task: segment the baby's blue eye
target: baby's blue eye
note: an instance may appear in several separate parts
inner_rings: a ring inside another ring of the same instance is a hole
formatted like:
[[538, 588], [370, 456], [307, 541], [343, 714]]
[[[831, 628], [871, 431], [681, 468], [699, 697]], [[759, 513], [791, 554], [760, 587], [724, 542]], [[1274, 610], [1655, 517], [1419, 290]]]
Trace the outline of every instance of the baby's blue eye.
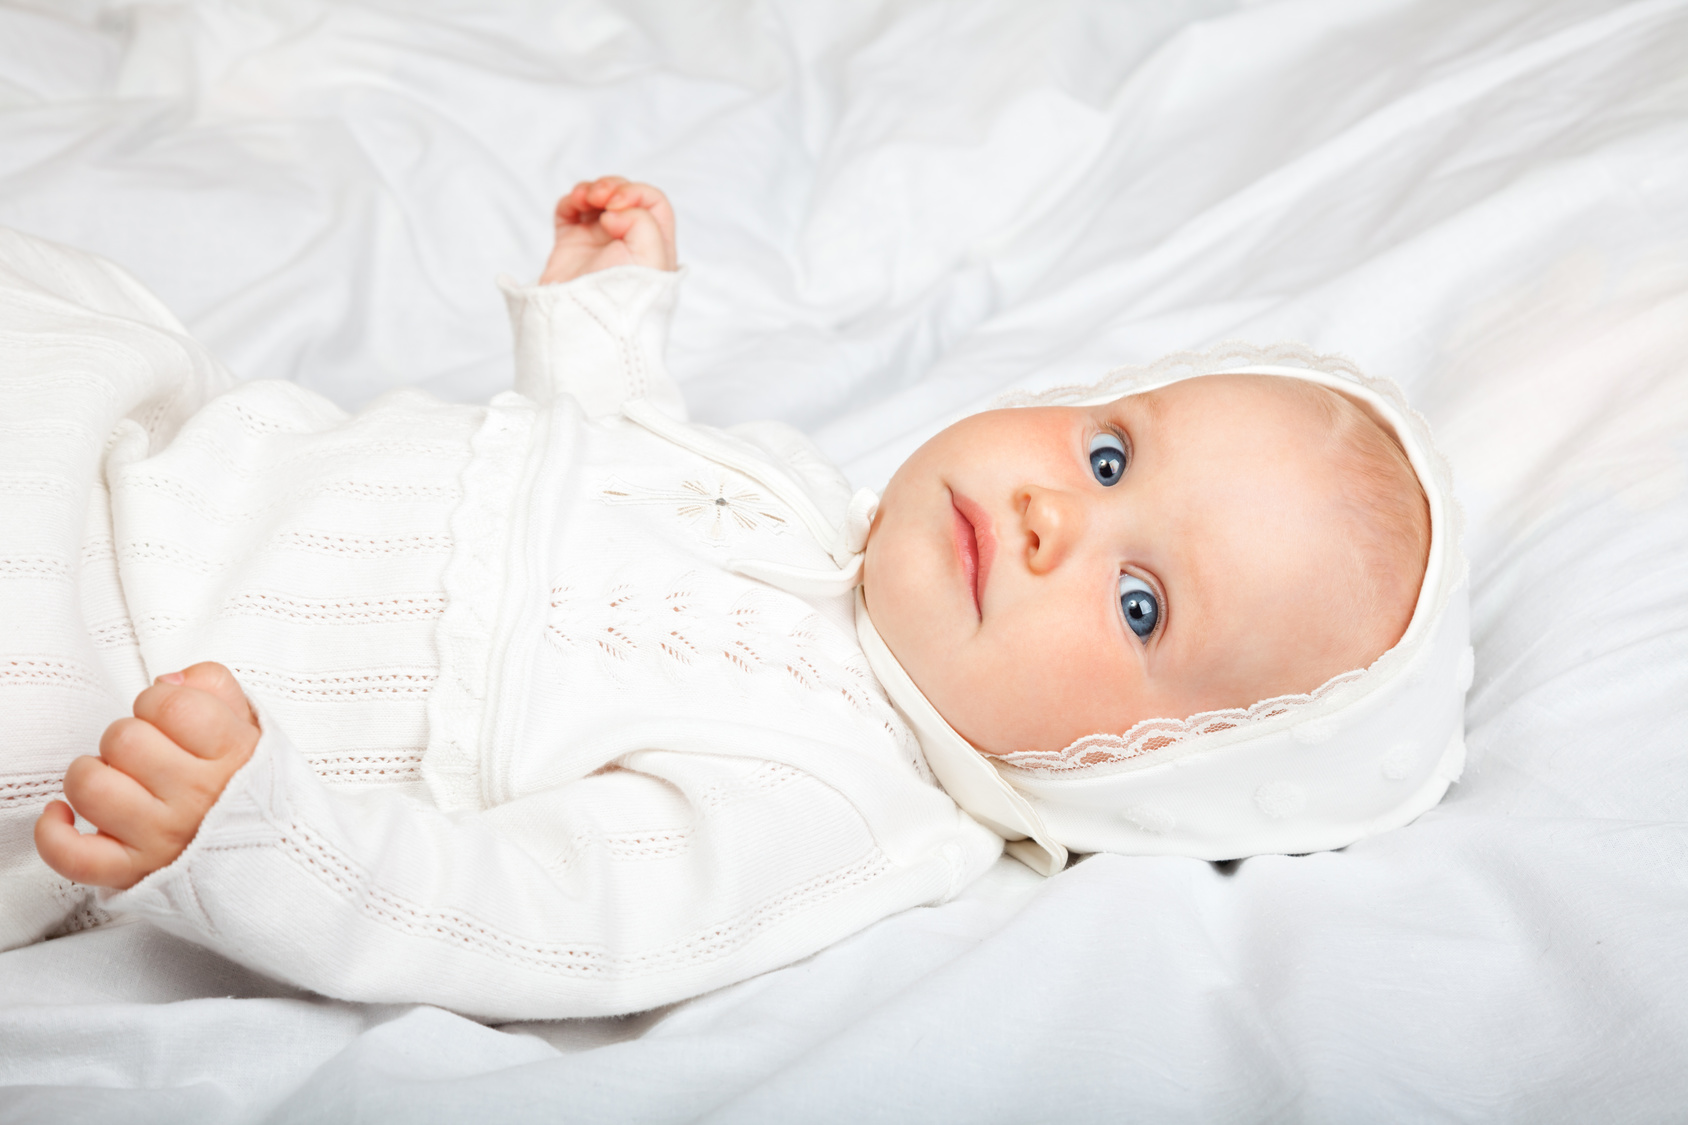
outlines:
[[1137, 637], [1146, 641], [1157, 625], [1160, 611], [1157, 597], [1147, 583], [1132, 575], [1126, 574], [1119, 577], [1118, 590], [1121, 608], [1128, 626]]
[[1089, 460], [1094, 477], [1104, 486], [1111, 486], [1117, 483], [1123, 474], [1127, 463], [1127, 456], [1123, 442], [1112, 433], [1104, 432], [1093, 437], [1089, 444]]

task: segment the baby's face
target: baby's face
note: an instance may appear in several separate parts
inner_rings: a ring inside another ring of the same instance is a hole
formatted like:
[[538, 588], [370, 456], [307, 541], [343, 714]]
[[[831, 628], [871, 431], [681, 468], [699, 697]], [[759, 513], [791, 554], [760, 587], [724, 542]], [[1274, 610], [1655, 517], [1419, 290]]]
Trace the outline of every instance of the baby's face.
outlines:
[[1364, 666], [1396, 640], [1400, 622], [1365, 620], [1358, 599], [1330, 577], [1353, 568], [1343, 537], [1337, 477], [1316, 409], [1269, 376], [1210, 376], [1094, 407], [1013, 408], [971, 416], [933, 437], [901, 467], [887, 487], [867, 545], [864, 592], [876, 629], [929, 700], [962, 735], [985, 753], [1057, 749], [1096, 731], [1122, 732], [1146, 717], [1179, 717], [1311, 689], [1341, 671]]

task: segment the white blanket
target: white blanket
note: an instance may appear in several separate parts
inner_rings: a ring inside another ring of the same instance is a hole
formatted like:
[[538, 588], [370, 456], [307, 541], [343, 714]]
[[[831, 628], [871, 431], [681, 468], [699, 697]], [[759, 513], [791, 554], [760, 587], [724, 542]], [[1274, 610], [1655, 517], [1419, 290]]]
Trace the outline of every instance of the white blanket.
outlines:
[[1095, 857], [1046, 882], [1007, 860], [957, 902], [892, 918], [806, 962], [642, 1018], [489, 1028], [432, 1008], [359, 1008], [292, 992], [138, 924], [102, 928], [0, 956], [0, 1121], [72, 1116], [133, 1121], [581, 1121], [1664, 1120], [1688, 1106], [1688, 762], [1688, 1], [1373, 0], [810, 3], [318, 4], [0, 3], [0, 222], [108, 255], [149, 283], [240, 376], [295, 378], [353, 406], [401, 384], [472, 399], [507, 385], [510, 347], [492, 276], [535, 274], [547, 246], [550, 202], [578, 178], [614, 171], [660, 183], [675, 199], [688, 278], [670, 359], [699, 417], [716, 423], [773, 415], [810, 429], [861, 484], [876, 485], [923, 435], [1009, 386], [1091, 379], [1111, 365], [1226, 339], [1297, 339], [1398, 379], [1437, 427], [1468, 506], [1478, 661], [1468, 712], [1472, 766], [1441, 806], [1412, 826], [1336, 853], [1235, 863]]

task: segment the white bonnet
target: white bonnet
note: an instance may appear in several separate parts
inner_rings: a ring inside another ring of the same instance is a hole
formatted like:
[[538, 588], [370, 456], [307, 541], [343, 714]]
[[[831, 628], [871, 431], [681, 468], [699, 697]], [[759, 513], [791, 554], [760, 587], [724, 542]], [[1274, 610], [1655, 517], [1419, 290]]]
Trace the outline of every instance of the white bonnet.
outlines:
[[1452, 494], [1449, 468], [1433, 443], [1426, 423], [1392, 382], [1363, 375], [1347, 360], [1290, 346], [1225, 345], [1207, 352], [1173, 354], [1149, 366], [1118, 368], [1093, 385], [1004, 397], [995, 406], [1095, 405], [1206, 374], [1243, 373], [1301, 378], [1330, 387], [1364, 403], [1397, 435], [1429, 499], [1431, 538], [1426, 573], [1410, 623], [1399, 642], [1367, 668], [1339, 675], [1307, 695], [1267, 699], [1245, 709], [1202, 713], [1183, 720], [1150, 719], [1124, 732], [1099, 732], [1058, 751], [986, 758], [965, 741], [933, 708], [881, 640], [857, 591], [857, 629], [869, 662], [893, 701], [909, 720], [937, 777], [960, 806], [1008, 839], [1010, 852], [1046, 875], [1064, 867], [1068, 852], [1177, 855], [1212, 860], [1335, 849], [1409, 822], [1438, 802], [1464, 764], [1464, 696], [1472, 679], [1467, 568], [1461, 547], [1462, 515]]

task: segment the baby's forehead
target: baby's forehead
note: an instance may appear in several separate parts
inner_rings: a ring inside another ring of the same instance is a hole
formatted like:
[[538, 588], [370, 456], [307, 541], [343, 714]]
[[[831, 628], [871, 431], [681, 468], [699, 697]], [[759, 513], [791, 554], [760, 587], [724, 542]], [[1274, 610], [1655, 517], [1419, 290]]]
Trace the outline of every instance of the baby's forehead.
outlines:
[[1152, 446], [1163, 456], [1171, 456], [1189, 446], [1225, 461], [1269, 451], [1275, 460], [1325, 461], [1329, 438], [1344, 428], [1344, 412], [1357, 410], [1335, 393], [1321, 386], [1296, 379], [1266, 375], [1215, 375], [1197, 377], [1116, 399], [1099, 409], [1116, 412], [1137, 428], [1133, 436], [1146, 453]]
[[1322, 565], [1332, 553], [1340, 553], [1346, 503], [1339, 441], [1344, 401], [1316, 384], [1278, 376], [1220, 375], [1189, 379], [1112, 403], [1130, 415], [1135, 470], [1156, 500], [1156, 517], [1190, 556], [1189, 564], [1219, 587], [1231, 587], [1248, 575], [1275, 582]]

